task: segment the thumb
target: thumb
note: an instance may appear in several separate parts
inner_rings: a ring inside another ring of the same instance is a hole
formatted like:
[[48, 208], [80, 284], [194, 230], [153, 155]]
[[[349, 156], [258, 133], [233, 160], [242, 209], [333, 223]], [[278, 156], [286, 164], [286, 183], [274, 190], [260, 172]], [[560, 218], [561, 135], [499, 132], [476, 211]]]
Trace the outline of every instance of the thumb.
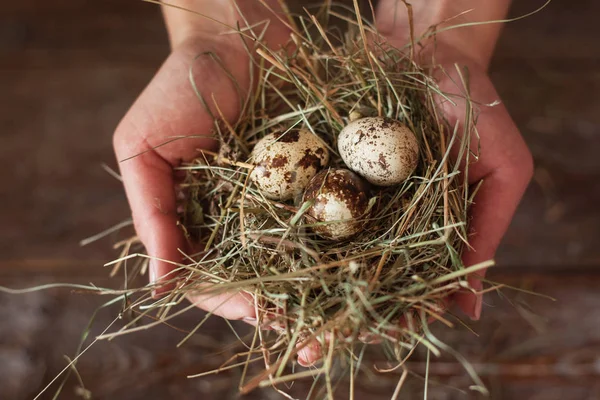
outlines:
[[[161, 285], [155, 290], [155, 294], [160, 294], [167, 290], [170, 286], [161, 284], [170, 281], [176, 277], [171, 273], [182, 258], [180, 251], [185, 251], [186, 243], [182, 231], [178, 226], [178, 217], [176, 211], [176, 198], [174, 186], [173, 171], [171, 165], [146, 145], [138, 145], [131, 153], [139, 155], [121, 162], [120, 167], [136, 230], [151, 259], [149, 266], [150, 283]], [[127, 139], [127, 135], [116, 133], [115, 138], [115, 147], [117, 155], [123, 154], [123, 149], [131, 147], [123, 144]]]

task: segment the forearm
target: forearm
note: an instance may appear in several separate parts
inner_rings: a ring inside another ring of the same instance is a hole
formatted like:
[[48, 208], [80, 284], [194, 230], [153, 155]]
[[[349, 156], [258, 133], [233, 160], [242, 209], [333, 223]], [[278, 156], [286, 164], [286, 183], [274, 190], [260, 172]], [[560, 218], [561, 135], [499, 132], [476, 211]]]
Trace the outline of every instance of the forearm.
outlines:
[[[412, 4], [415, 35], [417, 38], [425, 33], [432, 25], [438, 25], [438, 29], [467, 23], [491, 21], [504, 19], [508, 11], [510, 0], [412, 0]], [[489, 63], [503, 23], [492, 23], [451, 29], [438, 34], [437, 39], [442, 42], [458, 49], [474, 61], [486, 68]], [[380, 30], [388, 36], [409, 39], [408, 18], [406, 7], [401, 0], [381, 0], [378, 7], [377, 22]]]

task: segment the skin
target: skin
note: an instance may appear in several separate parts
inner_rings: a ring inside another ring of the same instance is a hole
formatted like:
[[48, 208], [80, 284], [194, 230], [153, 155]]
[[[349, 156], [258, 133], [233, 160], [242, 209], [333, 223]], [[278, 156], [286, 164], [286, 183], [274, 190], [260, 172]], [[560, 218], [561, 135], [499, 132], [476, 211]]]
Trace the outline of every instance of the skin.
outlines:
[[[533, 175], [533, 162], [531, 153], [503, 104], [492, 107], [481, 107], [477, 125], [480, 149], [479, 161], [470, 166], [468, 180], [471, 185], [483, 180], [470, 212], [470, 243], [473, 248], [462, 253], [463, 263], [468, 266], [492, 259], [508, 227], [520, 200]], [[502, 24], [495, 23], [450, 30], [440, 33], [437, 38], [436, 60], [450, 73], [437, 75], [440, 87], [447, 92], [456, 93], [456, 82], [460, 82], [454, 64], [468, 67], [470, 80], [471, 96], [475, 101], [488, 105], [500, 99], [487, 73], [489, 64]], [[415, 37], [422, 35], [430, 26], [452, 18], [449, 25], [505, 19], [510, 0], [497, 0], [486, 2], [475, 0], [437, 1], [438, 7], [433, 9], [422, 2], [414, 5]], [[400, 45], [409, 41], [406, 13], [403, 4], [396, 0], [383, 0], [379, 5], [377, 20], [379, 30], [395, 44]], [[461, 292], [453, 299], [464, 313], [475, 320], [480, 318], [483, 295], [471, 292]], [[451, 126], [462, 119], [464, 112], [464, 104], [455, 107], [440, 103]], [[485, 271], [481, 271], [478, 276], [471, 276], [468, 281], [476, 292], [482, 289], [481, 277], [485, 275]], [[468, 10], [472, 12], [455, 17]]]
[[[213, 126], [212, 117], [200, 103], [189, 82], [189, 68], [193, 63], [194, 79], [199, 90], [205, 99], [215, 98], [210, 107], [212, 114], [217, 114], [215, 102], [226, 119], [233, 123], [240, 111], [240, 95], [232, 81], [213, 58], [207, 56], [195, 57], [206, 52], [215, 53], [233, 76], [243, 91], [248, 89], [250, 82], [248, 55], [239, 36], [228, 34], [230, 28], [184, 11], [165, 7], [164, 12], [173, 51], [117, 127], [113, 141], [117, 160], [138, 156], [119, 163], [136, 230], [149, 255], [155, 258], [149, 268], [150, 282], [156, 285], [155, 294], [159, 295], [170, 288], [160, 282], [172, 279], [173, 264], [160, 260], [182, 261], [180, 250], [189, 251], [188, 246], [177, 224], [175, 183], [177, 179], [172, 169], [185, 161], [190, 161], [198, 155], [197, 148], [214, 148], [215, 142], [207, 138], [192, 138], [174, 141], [166, 145], [153, 149], [173, 137], [209, 135]], [[192, 298], [198, 306], [229, 319], [254, 318], [254, 305], [247, 296], [228, 294], [209, 298]], [[177, 1], [180, 6], [206, 15], [234, 27], [240, 18], [233, 1], [194, 1]], [[264, 39], [276, 49], [288, 41], [289, 31], [281, 24], [273, 20]], [[241, 2], [241, 10], [251, 25], [267, 19], [273, 15], [253, 2]], [[277, 7], [276, 1], [269, 1], [273, 8]], [[226, 299], [228, 305], [219, 307]]]
[[[197, 156], [197, 148], [212, 148], [216, 144], [208, 138], [187, 138], [153, 149], [175, 136], [209, 135], [213, 124], [212, 118], [199, 102], [188, 80], [189, 66], [193, 63], [195, 84], [206, 99], [214, 99], [224, 117], [233, 123], [240, 111], [239, 93], [221, 67], [210, 57], [197, 55], [209, 52], [215, 53], [240, 85], [242, 91], [247, 91], [250, 84], [247, 53], [239, 36], [224, 34], [230, 30], [222, 25], [184, 11], [165, 7], [164, 14], [173, 51], [118, 126], [114, 136], [114, 149], [119, 161], [147, 151], [143, 155], [119, 163], [136, 230], [151, 257], [155, 257], [150, 266], [150, 282], [155, 285], [156, 296], [170, 288], [161, 282], [172, 279], [173, 264], [161, 260], [182, 261], [180, 250], [187, 251], [188, 247], [177, 224], [174, 167]], [[468, 179], [470, 183], [483, 182], [470, 212], [471, 245], [473, 249], [462, 254], [466, 266], [492, 259], [533, 173], [532, 158], [517, 128], [501, 103], [494, 107], [482, 107], [478, 122], [481, 149], [479, 161], [470, 167]], [[486, 72], [502, 24], [488, 24], [446, 31], [437, 35], [436, 60], [444, 65], [447, 71], [454, 71], [454, 62], [469, 67], [471, 85], [471, 97], [482, 103], [492, 103], [499, 98]], [[438, 0], [434, 2], [414, 2], [415, 37], [420, 36], [428, 27], [471, 9], [472, 11], [452, 20], [448, 25], [467, 22], [496, 20], [505, 17], [509, 0]], [[229, 319], [243, 319], [250, 324], [255, 322], [254, 303], [249, 295], [232, 293], [209, 297], [192, 296], [191, 301], [199, 307]], [[381, 33], [397, 46], [402, 46], [410, 40], [404, 3], [397, 0], [381, 0], [377, 6], [377, 24]], [[257, 1], [239, 1], [239, 7], [250, 25], [267, 20], [271, 20], [265, 38], [270, 47], [277, 48], [288, 41], [289, 30]], [[244, 26], [233, 0], [180, 0], [173, 3], [209, 16], [233, 27], [238, 22]], [[474, 291], [461, 292], [452, 299], [471, 319], [479, 319], [482, 309], [480, 276], [468, 277]], [[298, 354], [300, 364], [309, 365], [319, 357], [318, 346], [308, 346]], [[450, 124], [461, 120], [465, 108], [441, 105]], [[438, 75], [441, 88], [455, 93], [457, 75]], [[277, 12], [281, 12], [278, 0], [268, 0], [267, 4]], [[217, 110], [212, 102], [209, 107], [214, 115]]]

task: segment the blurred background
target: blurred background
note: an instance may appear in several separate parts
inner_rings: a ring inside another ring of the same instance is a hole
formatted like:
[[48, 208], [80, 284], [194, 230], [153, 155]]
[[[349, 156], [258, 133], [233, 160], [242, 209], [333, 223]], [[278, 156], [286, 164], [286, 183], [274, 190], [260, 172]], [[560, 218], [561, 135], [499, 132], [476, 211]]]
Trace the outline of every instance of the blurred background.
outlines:
[[[467, 357], [489, 387], [492, 399], [600, 400], [600, 108], [600, 24], [600, 3], [591, 0], [555, 1], [539, 14], [505, 26], [491, 66], [492, 79], [535, 156], [537, 172], [498, 254], [498, 266], [490, 273], [491, 279], [555, 297], [557, 301], [506, 291], [507, 296], [487, 295], [482, 320], [470, 325], [476, 335], [466, 329], [438, 330], [440, 337]], [[113, 129], [142, 88], [146, 85], [170, 50], [158, 7], [137, 1], [23, 0], [6, 2], [0, 8], [0, 175], [0, 285], [18, 288], [53, 282], [72, 282], [117, 287], [119, 280], [110, 281], [102, 265], [115, 257], [110, 238], [81, 249], [79, 241], [130, 217], [121, 184], [102, 169], [103, 162], [116, 169], [111, 143]], [[174, 348], [185, 333], [166, 327], [95, 345], [79, 360], [78, 367], [85, 388], [97, 399], [237, 399], [238, 369], [196, 380], [185, 376], [215, 368], [236, 351], [235, 338], [227, 326], [214, 318], [186, 347]], [[56, 289], [22, 295], [0, 294], [0, 400], [32, 399], [67, 364], [64, 355], [73, 355], [92, 312], [105, 299]], [[470, 382], [462, 367], [451, 356], [431, 360], [430, 399], [457, 399], [478, 398], [466, 390]], [[357, 385], [356, 399], [389, 399], [400, 375], [392, 373], [363, 378]], [[81, 399], [87, 394], [76, 379], [69, 379], [59, 399]], [[423, 381], [412, 375], [400, 399], [422, 398]], [[521, 15], [538, 7], [542, 1], [515, 1], [510, 15]], [[95, 333], [113, 320], [120, 307], [99, 312]], [[194, 326], [203, 316], [192, 312], [176, 323], [181, 327]], [[244, 398], [279, 399], [281, 394], [262, 390]], [[417, 375], [425, 370], [418, 357], [410, 364]], [[291, 390], [302, 394], [308, 386], [298, 382]], [[41, 398], [51, 398], [56, 386]]]

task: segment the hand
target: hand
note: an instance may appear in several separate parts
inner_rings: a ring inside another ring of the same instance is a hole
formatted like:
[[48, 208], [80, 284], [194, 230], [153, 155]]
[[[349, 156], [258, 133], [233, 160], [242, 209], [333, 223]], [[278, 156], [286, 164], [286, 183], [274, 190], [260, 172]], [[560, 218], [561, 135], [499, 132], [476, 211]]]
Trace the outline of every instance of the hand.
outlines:
[[[435, 47], [435, 59], [446, 73], [437, 75], [440, 87], [444, 92], [458, 94], [463, 90], [455, 65], [468, 68], [471, 98], [480, 104], [477, 125], [479, 139], [472, 137], [473, 149], [478, 144], [480, 149], [478, 161], [469, 166], [468, 184], [483, 182], [470, 209], [470, 248], [464, 251], [462, 257], [465, 267], [492, 259], [509, 225], [518, 204], [533, 174], [532, 156], [518, 130], [502, 103], [492, 106], [485, 106], [499, 101], [499, 97], [486, 72], [502, 24], [492, 23], [445, 31], [437, 35]], [[498, 0], [485, 4], [472, 0], [440, 0], [435, 8], [420, 4], [413, 7], [415, 36], [419, 38], [430, 26], [449, 20], [443, 27], [463, 23], [498, 20], [505, 17], [510, 0]], [[381, 0], [377, 21], [379, 31], [398, 47], [406, 44], [410, 39], [406, 8], [402, 2], [395, 0]], [[465, 314], [475, 320], [480, 318], [482, 307], [482, 280], [486, 271], [480, 271], [477, 275], [467, 277], [473, 291], [459, 292], [453, 299]], [[439, 102], [451, 127], [465, 118], [465, 103], [458, 101], [458, 106]], [[465, 10], [473, 10], [465, 14]]]
[[[206, 100], [213, 115], [219, 115], [215, 103], [224, 117], [231, 122], [235, 121], [240, 111], [240, 105], [250, 86], [249, 56], [239, 35], [228, 33], [231, 29], [181, 10], [164, 9], [174, 50], [120, 123], [114, 135], [114, 150], [119, 161], [127, 159], [119, 164], [137, 233], [152, 258], [149, 269], [150, 280], [157, 295], [167, 289], [162, 283], [173, 279], [174, 262], [180, 262], [187, 247], [181, 230], [177, 225], [175, 179], [173, 168], [186, 161], [190, 161], [198, 155], [197, 149], [215, 146], [215, 142], [209, 137], [213, 128], [213, 119], [198, 99], [189, 80], [189, 70], [193, 66], [193, 78], [199, 91]], [[198, 306], [229, 319], [254, 318], [254, 304], [250, 296], [225, 294], [203, 299], [192, 299]], [[265, 38], [270, 46], [277, 48], [288, 40], [288, 30], [266, 9], [254, 4], [240, 6], [251, 24], [271, 19]], [[193, 0], [181, 5], [210, 16], [233, 27], [240, 18], [231, 2], [219, 2], [217, 6], [213, 1]], [[172, 142], [174, 137], [186, 137]], [[228, 73], [236, 80], [236, 87]]]
[[[478, 160], [469, 166], [468, 183], [473, 186], [483, 180], [469, 211], [469, 241], [471, 248], [463, 250], [462, 259], [465, 266], [471, 266], [494, 258], [497, 249], [510, 223], [517, 206], [533, 174], [533, 161], [527, 146], [503, 104], [486, 107], [500, 99], [484, 68], [473, 60], [461, 58], [459, 53], [455, 53], [454, 61], [460, 66], [468, 66], [471, 98], [481, 104], [478, 110], [477, 128], [480, 138], [472, 137], [473, 148], [477, 148], [477, 139], [480, 148]], [[485, 269], [467, 279], [473, 291], [458, 292], [453, 299], [462, 311], [473, 320], [479, 320], [482, 309], [482, 279], [485, 275]], [[442, 90], [448, 93], [459, 93], [455, 82], [460, 82], [454, 64], [447, 64], [442, 67], [451, 74], [438, 81]], [[464, 119], [465, 106], [464, 101], [458, 107], [447, 103], [441, 107], [451, 127]]]
[[[476, 32], [457, 29], [438, 36], [435, 51], [436, 60], [447, 74], [437, 75], [439, 85], [443, 92], [459, 95], [462, 89], [455, 65], [469, 68], [470, 97], [481, 105], [477, 121], [477, 128], [480, 138], [471, 138], [474, 149], [479, 139], [479, 160], [469, 166], [468, 184], [483, 182], [470, 209], [469, 241], [472, 249], [463, 251], [462, 259], [465, 266], [470, 266], [492, 259], [507, 229], [518, 204], [533, 174], [533, 164], [531, 155], [522, 137], [503, 104], [484, 106], [498, 101], [499, 97], [487, 74], [487, 68], [498, 33], [498, 26], [478, 26]], [[395, 47], [403, 48], [410, 40], [405, 4], [398, 0], [381, 0], [378, 7], [377, 22], [379, 32]], [[416, 38], [432, 25], [468, 9], [471, 0], [455, 0], [451, 3], [440, 0], [440, 4], [447, 7], [414, 6]], [[482, 280], [486, 271], [481, 271], [476, 275], [467, 278], [472, 290], [460, 292], [447, 302], [454, 301], [466, 315], [475, 320], [480, 318], [482, 307]], [[455, 97], [458, 106], [440, 102], [441, 108], [451, 127], [464, 120], [465, 104]], [[320, 345], [315, 341], [298, 352], [298, 361], [303, 365], [310, 365], [321, 358]], [[476, 20], [490, 20], [502, 18], [509, 2], [502, 0], [493, 2], [490, 16], [479, 15]], [[379, 338], [368, 338], [376, 343]]]

